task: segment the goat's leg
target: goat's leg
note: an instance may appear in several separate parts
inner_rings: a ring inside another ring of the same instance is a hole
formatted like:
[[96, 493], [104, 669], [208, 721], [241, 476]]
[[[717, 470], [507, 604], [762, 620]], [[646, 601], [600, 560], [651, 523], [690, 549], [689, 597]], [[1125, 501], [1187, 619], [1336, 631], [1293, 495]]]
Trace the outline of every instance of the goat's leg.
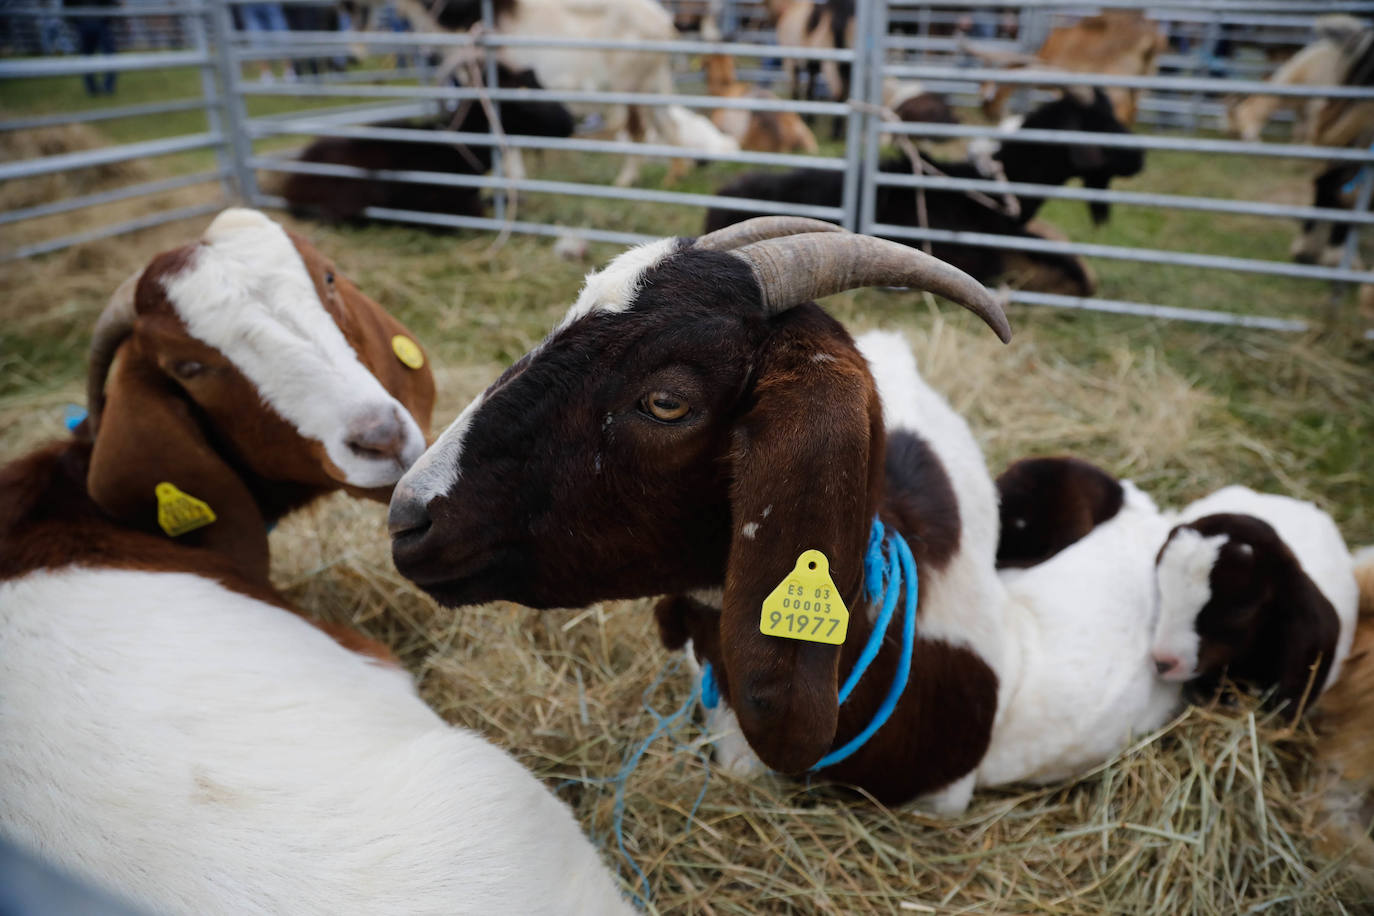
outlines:
[[[644, 143], [645, 136], [644, 115], [642, 109], [638, 106], [631, 106], [627, 108], [624, 130], [631, 140], [637, 143]], [[625, 159], [621, 169], [613, 183], [617, 187], [629, 187], [638, 181], [640, 165], [642, 157], [637, 154], [628, 154]]]
[[942, 789], [919, 798], [914, 802], [915, 806], [941, 816], [955, 816], [963, 813], [970, 803], [975, 784], [976, 772], [971, 772]]

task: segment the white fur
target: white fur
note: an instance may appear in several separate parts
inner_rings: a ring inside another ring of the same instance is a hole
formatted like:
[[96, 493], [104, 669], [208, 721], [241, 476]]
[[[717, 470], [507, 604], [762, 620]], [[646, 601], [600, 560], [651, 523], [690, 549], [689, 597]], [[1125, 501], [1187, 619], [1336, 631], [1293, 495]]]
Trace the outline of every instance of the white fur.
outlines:
[[1159, 554], [1156, 571], [1158, 602], [1157, 621], [1153, 642], [1153, 656], [1158, 659], [1170, 658], [1178, 660], [1177, 668], [1163, 674], [1168, 680], [1187, 681], [1198, 675], [1200, 638], [1193, 626], [1197, 615], [1211, 599], [1210, 576], [1222, 548], [1228, 539], [1225, 535], [1204, 536], [1192, 529], [1180, 529]]
[[[426, 447], [417, 422], [362, 363], [321, 301], [297, 249], [280, 225], [255, 210], [228, 209], [209, 225], [187, 267], [162, 279], [170, 301], [192, 336], [220, 351], [256, 386], [264, 401], [304, 437], [322, 442], [331, 462], [345, 474], [346, 483], [365, 488], [392, 485]], [[400, 460], [359, 456], [346, 445], [349, 428], [363, 418], [389, 415], [394, 410], [403, 426], [405, 441]]]
[[[1332, 605], [1339, 621], [1340, 629], [1334, 658], [1323, 691], [1334, 682], [1352, 644], [1358, 607], [1358, 586], [1354, 577], [1354, 565], [1350, 552], [1330, 515], [1311, 503], [1285, 496], [1259, 493], [1244, 486], [1229, 486], [1189, 505], [1179, 515], [1179, 522], [1193, 521], [1208, 515], [1223, 513], [1248, 514], [1269, 523], [1292, 551], [1302, 569]], [[1198, 604], [1192, 610], [1191, 621], [1202, 607]], [[1161, 577], [1161, 591], [1165, 583]]]
[[457, 483], [464, 438], [475, 414], [485, 399], [485, 394], [478, 394], [438, 438], [413, 464], [396, 485], [392, 500], [393, 504], [409, 499], [416, 499], [426, 505], [434, 498], [449, 491]]
[[856, 341], [872, 372], [883, 406], [884, 423], [889, 433], [900, 429], [917, 433], [929, 446], [945, 468], [958, 503], [960, 523], [959, 550], [944, 569], [923, 574], [920, 637], [972, 649], [1002, 678], [1005, 589], [994, 571], [999, 525], [996, 489], [982, 453], [966, 422], [920, 375], [910, 347], [898, 333], [869, 332]]
[[1079, 541], [1037, 566], [1002, 574], [1008, 590], [1005, 618], [1009, 659], [1002, 687], [1005, 705], [978, 773], [979, 786], [1025, 781], [1047, 783], [1072, 777], [1106, 761], [1135, 738], [1164, 725], [1182, 706], [1180, 686], [1158, 680], [1150, 653], [1153, 616], [1153, 560], [1171, 524], [1144, 494], [1129, 484], [1123, 509]]
[[193, 574], [69, 568], [0, 584], [0, 834], [155, 912], [204, 914], [339, 913], [603, 914], [632, 912], [566, 807], [511, 757], [468, 731], [447, 726], [417, 697], [405, 673], [366, 662], [293, 614], [238, 594]]
[[679, 240], [669, 237], [635, 246], [618, 256], [602, 270], [588, 273], [578, 298], [568, 311], [554, 334], [568, 327], [576, 321], [594, 312], [616, 313], [628, 310], [644, 282], [644, 274], [678, 250]]

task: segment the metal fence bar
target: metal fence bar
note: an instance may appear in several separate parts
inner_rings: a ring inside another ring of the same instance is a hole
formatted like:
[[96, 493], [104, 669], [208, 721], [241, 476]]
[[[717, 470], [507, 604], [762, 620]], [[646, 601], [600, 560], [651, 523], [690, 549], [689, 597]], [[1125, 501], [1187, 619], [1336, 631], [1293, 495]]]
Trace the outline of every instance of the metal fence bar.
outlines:
[[888, 66], [887, 71], [891, 76], [921, 79], [942, 79], [1026, 85], [1077, 85], [1102, 88], [1127, 88], [1181, 92], [1201, 92], [1225, 95], [1235, 94], [1279, 96], [1306, 98], [1316, 97], [1338, 99], [1374, 99], [1374, 87], [1344, 86], [1309, 86], [1293, 84], [1276, 84], [1265, 81], [1233, 80], [1214, 78], [1159, 76], [1132, 76], [1035, 69], [1009, 70], [990, 68], [963, 68], [931, 64], [896, 64]]
[[215, 202], [190, 206], [160, 212], [60, 238], [23, 246], [4, 252], [0, 252], [0, 262], [14, 261], [67, 248], [148, 228], [179, 220], [194, 218], [218, 211], [225, 206], [224, 200]]
[[317, 134], [358, 139], [394, 140], [424, 143], [453, 143], [481, 146], [493, 146], [503, 142], [512, 148], [561, 150], [579, 152], [627, 154], [653, 157], [702, 159], [843, 171], [846, 167], [845, 160], [802, 155], [743, 152], [720, 153], [692, 148], [657, 144], [507, 135], [504, 141], [497, 141], [491, 134], [395, 128], [365, 128], [313, 123], [308, 120], [291, 120], [271, 123], [253, 121], [247, 126], [253, 137], [287, 134]]
[[[206, 98], [197, 97], [172, 102], [140, 104], [111, 109], [102, 109], [62, 113], [51, 115], [17, 118], [0, 121], [0, 131], [24, 130], [77, 123], [86, 123], [99, 121], [173, 113], [204, 108], [207, 104]], [[213, 96], [207, 101], [214, 102]]]
[[327, 163], [304, 162], [256, 155], [249, 163], [252, 168], [279, 172], [426, 184], [442, 186], [488, 188], [496, 190], [509, 189], [532, 193], [541, 193], [706, 207], [723, 206], [742, 208], [764, 212], [808, 216], [820, 219], [839, 220], [844, 216], [840, 207], [797, 205], [764, 200], [693, 193], [618, 187], [598, 184], [534, 179], [509, 179], [505, 177], [405, 170], [370, 170], [357, 167]]
[[[1055, 10], [1082, 9], [1094, 11], [1101, 9], [1146, 9], [1151, 18], [1168, 18], [1176, 14], [1172, 11], [1192, 11], [1197, 9], [1197, 0], [1152, 0], [1143, 4], [1138, 0], [1019, 0], [1018, 5], [1026, 9], [1051, 9]], [[1208, 0], [1207, 10], [1247, 12], [1251, 11], [1282, 12], [1311, 15], [1313, 4], [1302, 0]], [[1322, 12], [1374, 13], [1374, 3], [1357, 0], [1325, 0], [1320, 5]], [[1004, 0], [953, 0], [947, 4], [937, 3], [936, 5], [964, 8], [1004, 7], [1008, 5]], [[893, 8], [921, 6], [929, 0], [885, 0]], [[250, 0], [235, 0], [235, 2], [250, 2]], [[1160, 11], [1170, 11], [1167, 15]]]
[[1011, 290], [1008, 297], [1010, 301], [1025, 304], [1094, 311], [1131, 316], [1253, 328], [1286, 332], [1304, 332], [1311, 328], [1305, 321], [1221, 312], [1212, 310], [1172, 307], [1090, 297], [1078, 297], [1025, 290]]
[[680, 105], [686, 107], [770, 111], [787, 111], [796, 113], [847, 116], [851, 110], [844, 102], [815, 102], [774, 99], [727, 98], [704, 95], [514, 88], [490, 88], [399, 86], [354, 86], [340, 87], [302, 84], [288, 85], [264, 84], [243, 86], [241, 91], [244, 96], [277, 96], [320, 98], [393, 98], [447, 100], [479, 99], [484, 96], [496, 101], [527, 101], [550, 100], [569, 104], [660, 105]]
[[1015, 182], [1000, 182], [989, 179], [971, 179], [886, 172], [880, 172], [876, 179], [880, 186], [997, 193], [1006, 193], [1051, 199], [1075, 200], [1225, 213], [1229, 214], [1303, 220], [1322, 220], [1363, 225], [1374, 225], [1374, 214], [1341, 209], [1298, 206], [1141, 192], [1118, 191], [1066, 186], [1052, 186]]
[[13, 60], [0, 60], [0, 79], [79, 75], [100, 72], [125, 72], [200, 66], [208, 60], [207, 55], [194, 51], [85, 56], [62, 58], [44, 58]]
[[884, 224], [874, 224], [873, 233], [884, 236], [943, 242], [981, 247], [992, 247], [1057, 254], [1073, 255], [1162, 264], [1183, 267], [1210, 268], [1295, 278], [1360, 283], [1374, 283], [1374, 271], [1363, 271], [1215, 255], [1202, 255], [1174, 251], [1012, 237], [1003, 235]]
[[884, 132], [917, 136], [966, 139], [982, 137], [1028, 143], [1086, 145], [1133, 149], [1220, 153], [1253, 156], [1267, 156], [1363, 163], [1374, 162], [1374, 149], [1323, 147], [1286, 143], [1270, 143], [1220, 140], [1192, 137], [1173, 137], [1143, 134], [1115, 134], [1079, 131], [1040, 130], [1024, 128], [1013, 132], [997, 127], [985, 127], [917, 122], [884, 124]]
[[44, 7], [8, 6], [0, 8], [0, 15], [19, 17], [36, 17], [40, 18], [53, 17], [139, 17], [161, 15], [177, 15], [191, 13], [202, 13], [208, 10], [208, 6], [197, 4], [181, 4], [121, 6], [76, 6]]
[[169, 179], [144, 183], [52, 202], [31, 207], [0, 213], [0, 225], [64, 213], [143, 196], [147, 196], [222, 179], [230, 173], [227, 167]]
[[223, 87], [223, 115], [228, 127], [229, 150], [235, 171], [234, 185], [238, 196], [252, 204], [257, 198], [256, 176], [247, 163], [253, 152], [251, 139], [247, 132], [248, 121], [240, 64], [233, 59], [231, 44], [235, 31], [229, 6], [222, 0], [214, 4], [210, 22], [212, 41], [215, 51], [215, 62], [219, 84]]
[[197, 134], [89, 150], [0, 164], [0, 180], [23, 178], [80, 168], [105, 165], [153, 156], [166, 155], [211, 147], [224, 141], [223, 135], [208, 132]]
[[[579, 227], [569, 227], [522, 221], [507, 221], [484, 217], [471, 217], [374, 207], [369, 207], [362, 210], [366, 218], [446, 228], [465, 228], [498, 231], [506, 230], [517, 233], [554, 236], [565, 234], [575, 234], [590, 241], [624, 245], [632, 245], [655, 240], [659, 236], [628, 232]], [[260, 206], [286, 208], [287, 202], [280, 197], [262, 196]]]
[[[846, 168], [842, 185], [843, 226], [852, 231], [857, 230], [860, 224], [861, 208], [859, 180], [861, 171], [856, 160], [866, 146], [868, 122], [871, 116], [866, 109], [857, 107], [848, 113], [846, 121], [846, 156], [850, 167]], [[855, 37], [856, 47], [852, 56], [848, 92], [851, 100], [860, 101], [866, 98], [868, 88], [866, 62], [877, 54], [873, 20], [875, 3], [861, 1], [857, 6], [855, 18]], [[886, 22], [879, 18], [885, 34]]]

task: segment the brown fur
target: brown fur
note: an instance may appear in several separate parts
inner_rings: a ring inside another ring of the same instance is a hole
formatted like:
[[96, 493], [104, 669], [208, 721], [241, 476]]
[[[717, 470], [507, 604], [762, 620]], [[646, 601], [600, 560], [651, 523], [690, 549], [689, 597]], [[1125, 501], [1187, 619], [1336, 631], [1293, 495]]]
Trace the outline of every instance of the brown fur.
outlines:
[[[1145, 76], [1154, 74], [1158, 68], [1158, 58], [1167, 47], [1166, 39], [1157, 25], [1147, 20], [1142, 12], [1118, 10], [1087, 17], [1073, 25], [1053, 29], [1035, 56], [1041, 65], [1068, 71], [1114, 75]], [[1139, 90], [1111, 87], [1104, 90], [1111, 100], [1115, 114], [1122, 124], [1133, 125], [1136, 116]], [[995, 91], [985, 87], [983, 109], [988, 118], [999, 121], [1004, 116], [1007, 99], [1020, 87], [1010, 84], [998, 84]]]
[[[306, 439], [262, 402], [256, 388], [218, 351], [191, 337], [166, 296], [161, 279], [185, 267], [193, 245], [154, 257], [138, 282], [135, 303], [138, 316], [132, 335], [121, 344], [106, 383], [106, 401], [94, 442], [85, 423], [71, 440], [46, 446], [0, 469], [0, 573], [0, 579], [16, 578], [30, 571], [79, 563], [94, 566], [189, 572], [213, 578], [232, 589], [287, 609], [291, 606], [269, 585], [267, 525], [329, 490], [342, 488], [341, 474], [326, 457], [321, 443]], [[307, 241], [293, 237], [321, 297], [360, 359], [427, 431], [435, 392], [430, 366], [406, 370], [391, 351], [391, 335], [409, 332], [349, 282]], [[155, 485], [166, 480], [207, 503], [216, 514], [216, 522], [172, 539], [158, 527]], [[380, 658], [390, 655], [355, 633], [339, 642]], [[357, 495], [384, 500], [390, 491], [348, 489]], [[204, 368], [187, 378], [177, 368], [190, 360]]]
[[1323, 848], [1332, 857], [1349, 853], [1361, 881], [1374, 894], [1374, 841], [1370, 833], [1374, 820], [1374, 714], [1374, 554], [1369, 554], [1355, 570], [1359, 588], [1359, 610], [1353, 645], [1336, 682], [1319, 700], [1313, 712], [1318, 731], [1317, 753], [1337, 775], [1323, 800], [1325, 819], [1321, 834]]
[[[799, 151], [814, 155], [819, 151], [815, 136], [799, 115], [793, 112], [749, 111], [738, 109], [716, 109], [709, 114], [713, 124], [724, 133], [739, 141], [742, 150], [784, 153]], [[704, 65], [709, 93], [716, 97], [735, 98], [777, 99], [774, 93], [736, 81], [734, 59], [727, 55], [706, 55]]]

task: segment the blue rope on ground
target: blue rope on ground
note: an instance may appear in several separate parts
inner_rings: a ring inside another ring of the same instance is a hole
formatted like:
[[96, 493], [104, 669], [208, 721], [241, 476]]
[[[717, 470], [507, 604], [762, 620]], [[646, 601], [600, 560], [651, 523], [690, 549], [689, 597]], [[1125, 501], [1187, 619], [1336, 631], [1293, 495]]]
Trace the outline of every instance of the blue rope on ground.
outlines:
[[[637, 768], [648, 749], [661, 735], [669, 734], [684, 718], [690, 718], [693, 707], [701, 697], [700, 685], [694, 685], [691, 693], [676, 711], [666, 717], [651, 705], [649, 698], [668, 676], [679, 668], [680, 662], [674, 659], [642, 694], [642, 706], [657, 723], [649, 735], [640, 742], [629, 756], [612, 782], [615, 786], [613, 830], [619, 852], [638, 878], [640, 890], [634, 894], [636, 906], [645, 907], [651, 897], [647, 876], [630, 855], [624, 841], [624, 819], [628, 781]], [[702, 763], [706, 777], [695, 801], [689, 812], [685, 831], [689, 832], [698, 809], [704, 799], [710, 780], [709, 758], [698, 748], [692, 753]], [[674, 739], [675, 750], [691, 749], [689, 745]]]

